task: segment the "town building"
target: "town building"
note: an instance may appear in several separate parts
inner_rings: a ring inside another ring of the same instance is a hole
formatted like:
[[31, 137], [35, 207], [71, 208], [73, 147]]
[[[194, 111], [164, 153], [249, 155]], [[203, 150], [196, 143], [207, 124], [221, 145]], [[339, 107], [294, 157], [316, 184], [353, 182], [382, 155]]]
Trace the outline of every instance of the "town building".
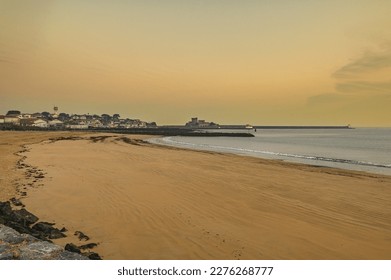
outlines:
[[196, 117], [191, 118], [191, 121], [187, 122], [185, 125], [186, 127], [195, 128], [219, 128], [219, 125], [213, 122], [207, 122], [204, 120], [200, 120]]
[[107, 128], [116, 128], [123, 129], [138, 128], [157, 127], [156, 122], [146, 122], [139, 119], [122, 119], [119, 114], [110, 115], [106, 114], [99, 115], [81, 114], [74, 114], [70, 115], [66, 113], [59, 113], [57, 105], [53, 107], [53, 113], [46, 112], [29, 114], [31, 113], [25, 113], [15, 110], [8, 111], [6, 115], [0, 115], [0, 125], [9, 127], [16, 126], [20, 126], [25, 128], [29, 127], [50, 128], [59, 129], [63, 128], [72, 129]]

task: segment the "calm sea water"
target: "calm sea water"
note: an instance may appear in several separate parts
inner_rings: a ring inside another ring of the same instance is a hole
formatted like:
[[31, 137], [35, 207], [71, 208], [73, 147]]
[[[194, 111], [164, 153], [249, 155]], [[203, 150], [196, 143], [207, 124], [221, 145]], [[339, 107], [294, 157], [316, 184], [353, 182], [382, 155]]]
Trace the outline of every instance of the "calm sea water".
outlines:
[[[354, 129], [260, 129], [256, 132], [251, 132], [256, 136], [251, 138], [229, 137], [167, 137], [150, 140], [155, 143], [193, 149], [206, 150], [222, 152], [226, 152], [257, 157], [273, 159], [280, 159], [286, 161], [303, 163], [312, 165], [333, 167], [391, 175], [391, 128], [357, 128]], [[236, 129], [235, 132], [243, 132]]]

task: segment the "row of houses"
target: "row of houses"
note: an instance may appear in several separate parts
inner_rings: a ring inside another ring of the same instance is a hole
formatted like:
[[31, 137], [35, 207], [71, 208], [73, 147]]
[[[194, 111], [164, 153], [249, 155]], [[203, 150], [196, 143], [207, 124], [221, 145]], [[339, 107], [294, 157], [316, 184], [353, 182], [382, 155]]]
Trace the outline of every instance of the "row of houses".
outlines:
[[27, 114], [15, 111], [10, 111], [5, 115], [0, 115], [0, 125], [7, 126], [33, 127], [42, 128], [55, 128], [78, 129], [101, 128], [136, 128], [157, 127], [155, 122], [150, 123], [136, 119], [120, 119], [118, 114], [111, 116], [106, 114], [100, 115], [91, 115], [87, 114], [79, 115], [77, 114], [71, 115], [63, 113], [59, 114], [56, 112], [52, 114], [45, 112], [41, 113]]

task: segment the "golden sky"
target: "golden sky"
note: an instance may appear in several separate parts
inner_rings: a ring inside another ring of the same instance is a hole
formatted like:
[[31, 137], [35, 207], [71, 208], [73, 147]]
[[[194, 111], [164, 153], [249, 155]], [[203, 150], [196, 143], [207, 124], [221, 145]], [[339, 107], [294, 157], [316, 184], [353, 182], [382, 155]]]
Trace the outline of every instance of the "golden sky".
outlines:
[[82, 0], [0, 0], [0, 115], [11, 109], [32, 112], [50, 111], [55, 104], [61, 111], [69, 113], [118, 113], [123, 117], [138, 118], [163, 124], [183, 124], [192, 116], [223, 124], [290, 125], [344, 125], [349, 123], [355, 126], [391, 126], [391, 0], [329, 0], [325, 1], [243, 0], [239, 1], [223, 0]]

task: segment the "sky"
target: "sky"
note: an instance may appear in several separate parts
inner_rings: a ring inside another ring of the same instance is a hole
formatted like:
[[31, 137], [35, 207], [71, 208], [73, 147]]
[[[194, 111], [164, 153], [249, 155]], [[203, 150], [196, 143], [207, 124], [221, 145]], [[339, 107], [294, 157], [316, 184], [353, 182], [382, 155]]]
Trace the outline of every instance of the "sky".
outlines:
[[325, 1], [251, 0], [111, 0], [0, 0], [0, 115], [12, 109], [32, 113], [52, 110], [55, 104], [61, 112], [73, 113], [108, 114], [120, 113], [121, 117], [137, 118], [162, 124], [183, 124], [193, 116], [223, 124], [283, 125], [341, 125], [391, 127], [391, 0], [329, 0]]

